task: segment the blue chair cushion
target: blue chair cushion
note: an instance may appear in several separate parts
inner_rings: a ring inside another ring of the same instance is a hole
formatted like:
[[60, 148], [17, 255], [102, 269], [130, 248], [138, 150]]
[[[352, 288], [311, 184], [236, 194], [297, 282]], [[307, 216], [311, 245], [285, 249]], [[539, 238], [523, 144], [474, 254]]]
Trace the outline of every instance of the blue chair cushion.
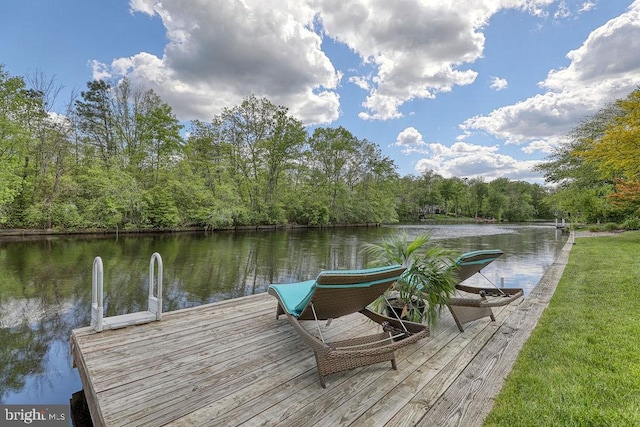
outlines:
[[275, 290], [284, 306], [285, 311], [290, 314], [298, 317], [309, 301], [315, 289], [315, 280], [309, 280], [309, 281], [285, 284], [271, 284], [268, 288]]
[[[504, 253], [500, 250], [481, 250], [464, 253], [455, 260], [455, 264], [460, 265], [483, 264], [488, 264], [492, 262]], [[477, 255], [495, 255], [495, 258], [484, 258], [479, 260], [473, 261], [468, 261], [468, 259], [473, 257]]]
[[[293, 316], [298, 317], [304, 311], [312, 297], [316, 288], [324, 288], [343, 289], [351, 287], [368, 287], [380, 283], [389, 281], [389, 279], [383, 279], [372, 281], [364, 281], [358, 277], [387, 271], [397, 269], [402, 266], [397, 265], [355, 270], [326, 270], [321, 272], [316, 279], [303, 282], [284, 284], [270, 284], [269, 289], [277, 293], [285, 311]], [[328, 284], [319, 284], [318, 281], [321, 277], [329, 278], [332, 276], [341, 277], [346, 275], [351, 276], [352, 283]]]

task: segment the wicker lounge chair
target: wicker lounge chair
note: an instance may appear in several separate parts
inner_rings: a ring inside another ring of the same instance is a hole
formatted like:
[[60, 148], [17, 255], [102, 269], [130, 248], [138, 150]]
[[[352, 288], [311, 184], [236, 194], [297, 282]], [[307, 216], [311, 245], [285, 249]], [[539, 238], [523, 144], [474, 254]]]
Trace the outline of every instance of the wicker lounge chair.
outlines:
[[496, 321], [491, 307], [504, 306], [523, 296], [523, 288], [501, 288], [496, 286], [483, 288], [463, 285], [461, 282], [480, 272], [482, 268], [489, 264], [504, 253], [500, 250], [480, 250], [463, 254], [455, 260], [455, 264], [457, 279], [456, 289], [460, 292], [473, 295], [469, 297], [463, 296], [450, 298], [447, 305], [460, 331], [464, 331], [463, 324], [488, 316], [493, 321]]
[[[397, 369], [394, 351], [429, 335], [428, 326], [383, 316], [370, 310], [366, 307], [388, 290], [405, 270], [401, 265], [358, 270], [338, 270], [321, 272], [315, 280], [290, 284], [271, 284], [267, 292], [278, 299], [277, 318], [284, 313], [299, 336], [314, 350], [321, 387], [326, 387], [325, 376], [333, 373], [382, 362], [391, 361], [393, 369]], [[325, 342], [318, 321], [338, 318], [358, 311], [382, 326], [381, 333], [334, 342]], [[316, 322], [318, 336], [310, 333], [300, 322], [308, 320]]]

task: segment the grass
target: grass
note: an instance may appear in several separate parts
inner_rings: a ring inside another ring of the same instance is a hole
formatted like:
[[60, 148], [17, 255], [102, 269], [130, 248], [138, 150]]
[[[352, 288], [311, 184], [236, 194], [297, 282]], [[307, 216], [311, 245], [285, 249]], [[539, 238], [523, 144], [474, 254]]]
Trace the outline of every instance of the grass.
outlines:
[[516, 363], [484, 424], [486, 426], [640, 426], [640, 232], [627, 232], [616, 236], [585, 238], [578, 238], [571, 251], [569, 261], [553, 297], [519, 356]]

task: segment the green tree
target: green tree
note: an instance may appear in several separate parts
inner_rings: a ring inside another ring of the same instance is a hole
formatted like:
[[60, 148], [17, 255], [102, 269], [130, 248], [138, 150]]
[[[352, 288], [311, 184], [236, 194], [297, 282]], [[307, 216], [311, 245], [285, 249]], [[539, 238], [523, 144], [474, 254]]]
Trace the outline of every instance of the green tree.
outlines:
[[234, 222], [238, 224], [281, 223], [287, 221], [283, 202], [291, 184], [289, 178], [299, 166], [306, 133], [301, 122], [289, 115], [285, 107], [277, 106], [265, 98], [259, 99], [252, 96], [244, 99], [240, 106], [225, 109], [209, 123], [192, 122], [193, 132], [187, 143], [186, 152], [188, 161], [195, 173], [203, 177], [208, 188], [216, 191], [221, 188], [227, 196], [237, 197], [237, 207], [234, 211]]
[[358, 149], [354, 163], [347, 176], [352, 202], [354, 208], [351, 212], [352, 216], [348, 218], [349, 222], [397, 222], [397, 214], [395, 209], [396, 199], [395, 195], [398, 177], [395, 165], [391, 159], [383, 155], [379, 147], [365, 139], [358, 141]]
[[[571, 214], [572, 220], [590, 222], [608, 221], [623, 218], [626, 214], [613, 204], [611, 197], [614, 193], [616, 181], [633, 175], [624, 175], [624, 165], [633, 164], [633, 157], [628, 156], [628, 148], [633, 148], [633, 139], [626, 136], [634, 136], [633, 129], [638, 120], [633, 105], [638, 103], [638, 91], [636, 90], [624, 101], [607, 104], [592, 116], [585, 118], [568, 136], [567, 143], [559, 147], [547, 160], [536, 168], [543, 173], [547, 182], [556, 184], [556, 188], [549, 199], [556, 214], [560, 216]], [[622, 138], [621, 147], [617, 147], [618, 136]], [[615, 159], [621, 154], [621, 163]], [[625, 126], [629, 126], [629, 133], [626, 132]]]
[[[143, 163], [151, 172], [151, 185], [158, 185], [161, 171], [167, 172], [176, 164], [182, 153], [184, 143], [180, 135], [182, 126], [174, 115], [170, 106], [162, 101], [160, 97], [150, 89], [143, 96], [141, 111], [137, 113], [135, 117], [139, 127], [139, 146], [144, 148], [145, 157]], [[139, 150], [129, 150], [134, 153]]]
[[118, 152], [117, 135], [112, 99], [111, 85], [103, 80], [87, 82], [88, 90], [81, 92], [82, 100], [75, 101], [78, 129], [85, 149], [83, 154], [85, 159], [90, 162], [95, 158], [99, 158], [108, 168], [112, 165]]
[[461, 203], [467, 192], [467, 188], [464, 182], [459, 178], [455, 178], [443, 179], [438, 186], [438, 190], [443, 201], [445, 213], [450, 214], [453, 210], [453, 214], [457, 216], [461, 207]]
[[58, 96], [62, 88], [54, 79], [49, 79], [42, 73], [36, 73], [27, 79], [30, 87], [30, 91], [34, 96], [34, 102], [38, 102], [38, 109], [30, 115], [29, 130], [33, 137], [33, 143], [29, 149], [30, 162], [24, 173], [25, 178], [31, 183], [29, 196], [25, 197], [21, 221], [24, 226], [30, 226], [42, 228], [48, 228], [70, 222], [76, 222], [76, 218], [72, 220], [63, 218], [66, 209], [67, 201], [62, 198], [64, 186], [69, 172], [73, 166], [73, 146], [70, 141], [73, 135], [73, 126], [68, 117], [71, 111], [74, 96], [73, 92], [64, 115], [54, 113], [49, 109], [58, 102]]
[[366, 140], [359, 140], [343, 127], [337, 128], [317, 128], [309, 138], [306, 159], [309, 171], [307, 185], [315, 196], [312, 201], [318, 206], [325, 206], [329, 213], [329, 223], [355, 223], [360, 222], [397, 221], [394, 190], [390, 185], [394, 185], [397, 175], [393, 162], [382, 154], [378, 147]]
[[330, 216], [330, 222], [337, 223], [345, 221], [350, 207], [347, 179], [357, 148], [357, 140], [350, 132], [342, 127], [337, 128], [316, 128], [309, 139], [309, 148], [306, 158], [309, 166], [311, 182], [317, 187], [319, 199], [326, 203]]
[[416, 221], [421, 215], [420, 210], [424, 204], [426, 197], [424, 194], [426, 191], [423, 186], [420, 185], [420, 179], [412, 175], [408, 175], [398, 179], [397, 183], [396, 206], [398, 216], [400, 221], [405, 222], [409, 222]]
[[[189, 214], [185, 213], [188, 223], [210, 227], [227, 226], [240, 223], [239, 218], [247, 218], [246, 209], [243, 203], [232, 168], [232, 148], [230, 144], [224, 141], [220, 135], [220, 129], [212, 124], [194, 120], [191, 124], [190, 135], [184, 148], [185, 160], [179, 167], [181, 169], [180, 176], [189, 178], [181, 180], [183, 183], [188, 182], [188, 186], [183, 185], [181, 190], [176, 189], [176, 194], [188, 191], [181, 197], [182, 201], [178, 206], [184, 206]], [[194, 200], [191, 194], [196, 194], [201, 199], [200, 203], [192, 204]]]
[[20, 77], [11, 77], [0, 64], [0, 156], [1, 160], [0, 165], [0, 224], [7, 223], [11, 216], [11, 206], [15, 199], [20, 196], [24, 167], [29, 160], [27, 147], [31, 144], [32, 137], [26, 125], [27, 119], [24, 114], [32, 110], [33, 98], [27, 90], [24, 79]]
[[488, 185], [480, 178], [475, 178], [477, 179], [472, 179], [469, 183], [470, 188], [469, 189], [471, 197], [470, 200], [471, 201], [470, 206], [473, 211], [472, 214], [474, 218], [478, 218], [482, 214], [483, 216], [482, 207], [486, 198], [488, 197], [489, 191]]
[[506, 210], [508, 199], [500, 185], [495, 185], [493, 180], [493, 182], [489, 183], [489, 190], [488, 195], [485, 199], [483, 209], [487, 216], [494, 218], [498, 221], [502, 221], [504, 212]]
[[264, 201], [269, 210], [269, 217], [270, 221], [285, 222], [283, 203], [283, 195], [287, 189], [286, 174], [297, 167], [306, 138], [307, 134], [301, 122], [287, 114], [287, 109], [278, 106], [273, 112], [273, 127], [269, 136], [259, 142], [265, 164], [263, 173], [265, 178]]
[[504, 213], [507, 219], [512, 222], [522, 222], [534, 218], [536, 213], [533, 204], [533, 198], [531, 194], [531, 184], [520, 181], [508, 182], [507, 187], [507, 205]]
[[627, 98], [616, 101], [617, 114], [608, 121], [604, 131], [598, 138], [591, 140], [587, 148], [576, 152], [577, 156], [594, 165], [600, 173], [602, 179], [615, 184], [615, 190], [610, 194], [610, 198], [620, 206], [633, 209], [636, 216], [640, 211], [640, 195], [638, 191], [640, 187], [640, 139], [640, 89], [635, 89]]

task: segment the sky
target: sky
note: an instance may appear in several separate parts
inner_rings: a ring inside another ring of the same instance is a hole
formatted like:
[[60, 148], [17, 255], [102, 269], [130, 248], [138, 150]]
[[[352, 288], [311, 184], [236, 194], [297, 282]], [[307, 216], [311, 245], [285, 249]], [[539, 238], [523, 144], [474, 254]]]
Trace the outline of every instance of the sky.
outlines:
[[531, 169], [563, 142], [574, 127], [611, 101], [622, 98], [640, 86], [640, 0], [129, 0], [1, 0], [0, 5], [0, 63], [10, 75], [51, 80], [60, 90], [56, 104], [60, 110], [93, 79], [117, 81], [125, 76], [141, 88], [155, 90], [185, 125], [194, 119], [209, 121], [224, 108], [238, 105], [251, 94], [285, 107], [311, 131], [317, 127], [344, 127], [357, 137], [377, 144], [384, 155], [394, 160], [401, 176], [432, 171], [445, 177], [480, 178], [487, 182], [500, 177], [543, 184], [543, 178]]

